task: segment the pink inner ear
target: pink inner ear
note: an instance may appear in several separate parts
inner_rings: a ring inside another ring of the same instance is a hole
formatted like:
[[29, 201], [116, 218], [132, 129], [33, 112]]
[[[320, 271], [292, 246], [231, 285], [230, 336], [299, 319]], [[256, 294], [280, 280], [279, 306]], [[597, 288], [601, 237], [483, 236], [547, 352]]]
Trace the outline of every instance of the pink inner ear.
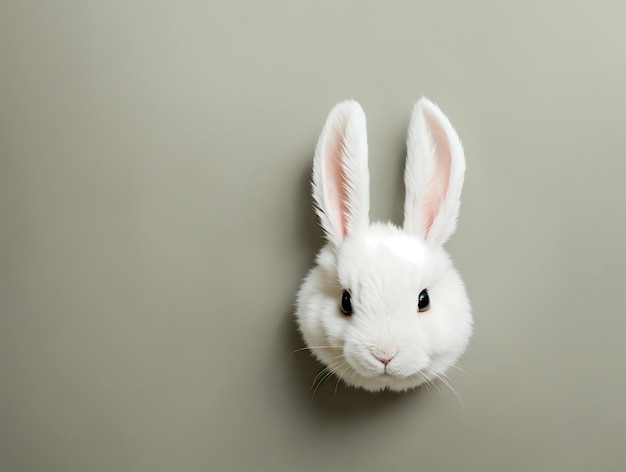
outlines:
[[428, 187], [428, 191], [426, 195], [424, 207], [424, 227], [425, 235], [427, 236], [446, 196], [448, 189], [452, 160], [449, 141], [447, 135], [440, 122], [428, 112], [424, 111], [425, 120], [433, 143], [434, 151], [434, 164], [433, 175]]
[[332, 220], [341, 230], [342, 239], [346, 237], [348, 232], [348, 215], [349, 209], [347, 204], [348, 198], [348, 185], [342, 161], [345, 153], [345, 124], [341, 123], [341, 128], [336, 130], [332, 138], [328, 144], [328, 150], [325, 154], [326, 179], [328, 183], [327, 192], [329, 200], [329, 209], [333, 210]]

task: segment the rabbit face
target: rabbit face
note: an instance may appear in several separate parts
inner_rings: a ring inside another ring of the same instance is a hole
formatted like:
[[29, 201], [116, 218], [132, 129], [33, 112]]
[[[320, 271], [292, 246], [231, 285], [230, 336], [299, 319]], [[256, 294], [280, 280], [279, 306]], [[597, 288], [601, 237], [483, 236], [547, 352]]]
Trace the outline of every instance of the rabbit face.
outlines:
[[[442, 250], [435, 250], [391, 225], [373, 225], [363, 236], [347, 239], [336, 252], [329, 248], [318, 256], [318, 266], [309, 276], [301, 292], [312, 312], [301, 317], [310, 321], [302, 331], [313, 353], [346, 383], [370, 390], [390, 389], [403, 390], [414, 387], [443, 374], [464, 350], [471, 335], [471, 318], [469, 302], [460, 278], [452, 266], [448, 257]], [[345, 291], [349, 294], [351, 311], [346, 314], [341, 305]], [[426, 309], [420, 310], [420, 296], [425, 290], [429, 299]]]

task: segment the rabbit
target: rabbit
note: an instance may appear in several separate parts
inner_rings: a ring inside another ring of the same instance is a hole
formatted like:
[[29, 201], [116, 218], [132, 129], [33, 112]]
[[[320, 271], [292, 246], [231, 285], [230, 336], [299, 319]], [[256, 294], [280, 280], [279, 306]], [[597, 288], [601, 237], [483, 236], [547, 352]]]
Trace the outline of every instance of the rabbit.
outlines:
[[421, 97], [413, 108], [407, 138], [407, 156], [404, 177], [406, 194], [402, 229], [390, 223], [369, 222], [369, 173], [365, 114], [358, 102], [349, 100], [338, 103], [329, 114], [315, 150], [312, 178], [312, 192], [315, 208], [327, 243], [316, 256], [316, 264], [305, 277], [296, 297], [295, 315], [298, 327], [308, 349], [326, 368], [323, 375], [334, 374], [348, 385], [371, 391], [405, 391], [442, 377], [465, 350], [472, 335], [473, 321], [470, 304], [464, 283], [443, 246], [456, 229], [465, 170], [464, 152], [458, 136], [448, 119], [435, 104]]

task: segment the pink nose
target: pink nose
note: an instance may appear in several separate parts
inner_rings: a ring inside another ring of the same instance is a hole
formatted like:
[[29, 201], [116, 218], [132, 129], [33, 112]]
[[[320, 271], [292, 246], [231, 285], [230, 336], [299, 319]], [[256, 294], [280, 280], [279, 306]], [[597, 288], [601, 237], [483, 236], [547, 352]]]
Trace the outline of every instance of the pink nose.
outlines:
[[376, 356], [377, 359], [386, 366], [388, 365], [391, 360], [395, 357], [395, 353], [394, 355], [384, 355]]

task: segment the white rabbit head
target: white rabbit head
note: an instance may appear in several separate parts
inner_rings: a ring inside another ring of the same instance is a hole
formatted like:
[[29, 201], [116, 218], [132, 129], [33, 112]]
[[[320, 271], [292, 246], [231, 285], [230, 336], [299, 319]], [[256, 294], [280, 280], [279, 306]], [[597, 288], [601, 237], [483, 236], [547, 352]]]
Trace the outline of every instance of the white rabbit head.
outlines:
[[318, 255], [315, 266], [305, 278], [297, 297], [296, 318], [307, 347], [333, 373], [350, 385], [372, 390], [407, 390], [442, 375], [465, 350], [472, 333], [472, 318], [470, 304], [462, 281], [443, 247], [456, 228], [465, 169], [464, 153], [458, 135], [438, 107], [423, 97], [415, 105], [409, 125], [405, 174], [406, 197], [403, 229], [388, 223], [369, 223], [369, 179], [365, 113], [357, 102], [347, 101], [337, 104], [329, 114], [317, 145], [313, 168], [313, 198], [327, 242]]

